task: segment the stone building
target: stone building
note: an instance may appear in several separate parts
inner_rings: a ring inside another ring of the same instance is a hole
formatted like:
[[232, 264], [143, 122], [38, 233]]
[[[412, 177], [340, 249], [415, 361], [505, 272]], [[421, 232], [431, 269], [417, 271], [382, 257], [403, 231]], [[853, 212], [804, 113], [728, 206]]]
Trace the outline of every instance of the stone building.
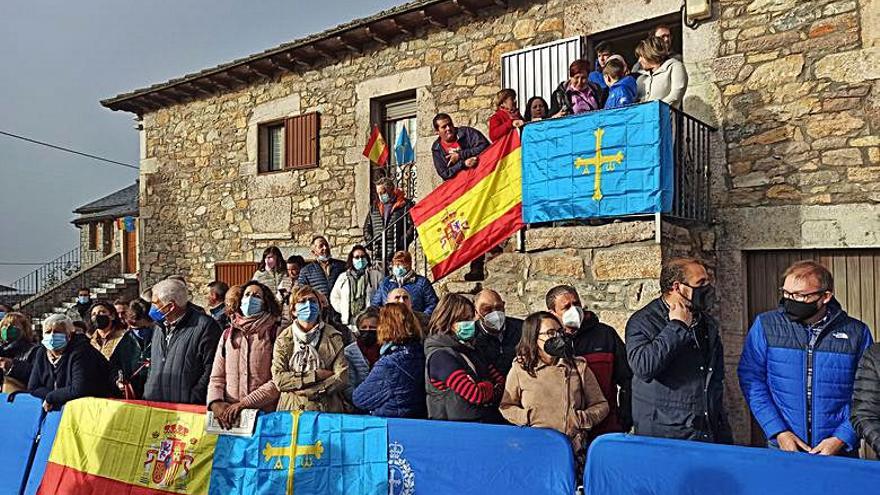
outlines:
[[[828, 263], [841, 283], [838, 294], [847, 309], [874, 325], [880, 316], [875, 289], [880, 271], [880, 34], [879, 0], [723, 0], [712, 2], [712, 18], [697, 23], [683, 22], [679, 0], [420, 0], [239, 60], [102, 101], [107, 108], [132, 112], [142, 117], [140, 196], [140, 273], [147, 284], [172, 273], [184, 272], [195, 287], [211, 281], [220, 262], [253, 262], [268, 244], [303, 254], [314, 232], [325, 232], [339, 253], [359, 240], [371, 195], [372, 168], [361, 152], [372, 124], [382, 124], [388, 139], [405, 122], [414, 138], [417, 157], [415, 197], [422, 197], [439, 182], [431, 164], [432, 116], [439, 111], [450, 113], [457, 123], [485, 130], [495, 92], [503, 85], [536, 92], [546, 91], [521, 74], [530, 70], [545, 84], [561, 78], [558, 66], [535, 64], [528, 70], [529, 53], [558, 49], [557, 55], [592, 57], [591, 46], [605, 39], [629, 48], [659, 22], [670, 24], [690, 77], [684, 111], [718, 128], [703, 148], [710, 171], [711, 223], [672, 219], [623, 219], [602, 225], [526, 231], [524, 252], [506, 252], [489, 263], [487, 284], [501, 289], [515, 314], [542, 308], [544, 292], [552, 285], [565, 282], [579, 286], [589, 306], [622, 332], [627, 316], [656, 296], [662, 260], [683, 253], [701, 256], [714, 264], [720, 297], [717, 312], [724, 329], [730, 414], [740, 443], [760, 442], [738, 388], [734, 371], [751, 316], [774, 305], [779, 270], [793, 259], [812, 256]], [[471, 287], [452, 276], [438, 284], [445, 290], [467, 290]]]
[[81, 266], [87, 267], [114, 253], [122, 253], [123, 273], [136, 273], [138, 268], [136, 259], [137, 249], [138, 184], [136, 183], [73, 210], [77, 216], [71, 223], [80, 230]]

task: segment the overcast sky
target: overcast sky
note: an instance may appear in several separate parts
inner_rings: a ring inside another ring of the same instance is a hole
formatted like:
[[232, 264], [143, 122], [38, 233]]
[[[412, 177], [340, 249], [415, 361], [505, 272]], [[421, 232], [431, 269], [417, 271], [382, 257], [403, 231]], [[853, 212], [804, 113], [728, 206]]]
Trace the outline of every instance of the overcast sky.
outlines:
[[[299, 0], [159, 0], [141, 1], [117, 0], [2, 0], [0, 4], [0, 129], [120, 161], [138, 165], [138, 141], [131, 114], [110, 111], [98, 105], [99, 100], [248, 55], [356, 18], [368, 16], [403, 2], [386, 0], [327, 0], [322, 2]], [[9, 262], [40, 262], [50, 260], [78, 246], [78, 230], [70, 224], [73, 209], [134, 182], [138, 172], [0, 136], [0, 179], [3, 185], [0, 195], [0, 284], [9, 283], [38, 267], [8, 266]]]

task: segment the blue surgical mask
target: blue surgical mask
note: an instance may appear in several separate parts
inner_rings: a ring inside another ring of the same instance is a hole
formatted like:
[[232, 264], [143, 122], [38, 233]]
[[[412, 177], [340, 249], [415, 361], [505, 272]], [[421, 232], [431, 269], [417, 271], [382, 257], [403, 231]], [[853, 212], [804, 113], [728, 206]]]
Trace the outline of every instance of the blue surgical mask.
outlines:
[[160, 323], [164, 322], [165, 318], [165, 314], [154, 304], [152, 304], [148, 314], [152, 320], [156, 322], [156, 323]]
[[464, 342], [469, 341], [473, 339], [476, 333], [476, 326], [474, 321], [460, 321], [455, 324], [455, 332], [458, 339]]
[[50, 350], [55, 351], [65, 348], [68, 342], [68, 338], [66, 334], [62, 333], [53, 333], [49, 334], [44, 334], [42, 341], [42, 343], [46, 348]]
[[240, 310], [244, 316], [253, 316], [263, 312], [263, 300], [259, 298], [250, 296], [245, 296], [241, 298]]
[[328, 261], [329, 257], [325, 255], [319, 255], [318, 254], [317, 259], [320, 262], [324, 262]]
[[367, 259], [365, 258], [360, 258], [358, 259], [353, 259], [352, 263], [355, 270], [360, 271], [364, 270], [367, 266]]
[[408, 272], [409, 270], [405, 267], [398, 265], [394, 265], [392, 268], [392, 273], [396, 278], [400, 279], [404, 277]]
[[82, 305], [83, 304], [88, 304], [90, 301], [90, 297], [88, 296], [78, 296], [77, 299], [77, 303]]
[[391, 202], [391, 198], [392, 199], [390, 195], [386, 193], [379, 194], [379, 198], [381, 202], [386, 204]]
[[297, 319], [303, 322], [310, 323], [314, 323], [318, 320], [319, 314], [319, 306], [317, 302], [313, 301], [305, 301], [298, 303], [296, 303], [295, 308]]
[[6, 312], [0, 311], [0, 320], [1, 320], [6, 316]]

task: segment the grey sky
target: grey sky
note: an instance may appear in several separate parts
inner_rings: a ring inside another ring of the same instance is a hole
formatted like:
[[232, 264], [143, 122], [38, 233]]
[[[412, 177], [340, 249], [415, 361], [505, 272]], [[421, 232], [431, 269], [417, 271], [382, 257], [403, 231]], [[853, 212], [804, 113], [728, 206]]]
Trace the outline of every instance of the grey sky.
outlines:
[[[330, 0], [322, 1], [284, 0], [153, 0], [142, 2], [123, 0], [11, 0], [0, 2], [0, 59], [5, 64], [0, 74], [0, 129], [137, 165], [138, 145], [131, 114], [115, 112], [100, 107], [99, 100], [263, 50], [355, 18], [367, 16], [404, 2], [389, 0]], [[0, 199], [0, 262], [48, 261], [76, 247], [79, 231], [70, 224], [74, 208], [132, 183], [137, 177], [136, 171], [67, 154], [0, 136], [0, 179], [4, 185]], [[0, 266], [0, 283], [9, 283], [37, 267]]]

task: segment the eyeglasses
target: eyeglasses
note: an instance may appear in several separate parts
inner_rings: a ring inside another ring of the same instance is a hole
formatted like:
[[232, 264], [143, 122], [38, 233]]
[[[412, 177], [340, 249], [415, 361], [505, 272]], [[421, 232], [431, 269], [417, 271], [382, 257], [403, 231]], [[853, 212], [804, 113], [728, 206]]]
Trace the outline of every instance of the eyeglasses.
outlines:
[[811, 302], [810, 299], [814, 298], [814, 296], [819, 296], [826, 293], [828, 289], [822, 289], [812, 292], [807, 293], [789, 292], [781, 287], [778, 289], [781, 296], [786, 299], [789, 299], [800, 302]]
[[558, 336], [560, 331], [559, 329], [555, 330], [549, 330], [545, 332], [539, 332], [538, 336], [545, 336], [549, 338], [554, 338]]

